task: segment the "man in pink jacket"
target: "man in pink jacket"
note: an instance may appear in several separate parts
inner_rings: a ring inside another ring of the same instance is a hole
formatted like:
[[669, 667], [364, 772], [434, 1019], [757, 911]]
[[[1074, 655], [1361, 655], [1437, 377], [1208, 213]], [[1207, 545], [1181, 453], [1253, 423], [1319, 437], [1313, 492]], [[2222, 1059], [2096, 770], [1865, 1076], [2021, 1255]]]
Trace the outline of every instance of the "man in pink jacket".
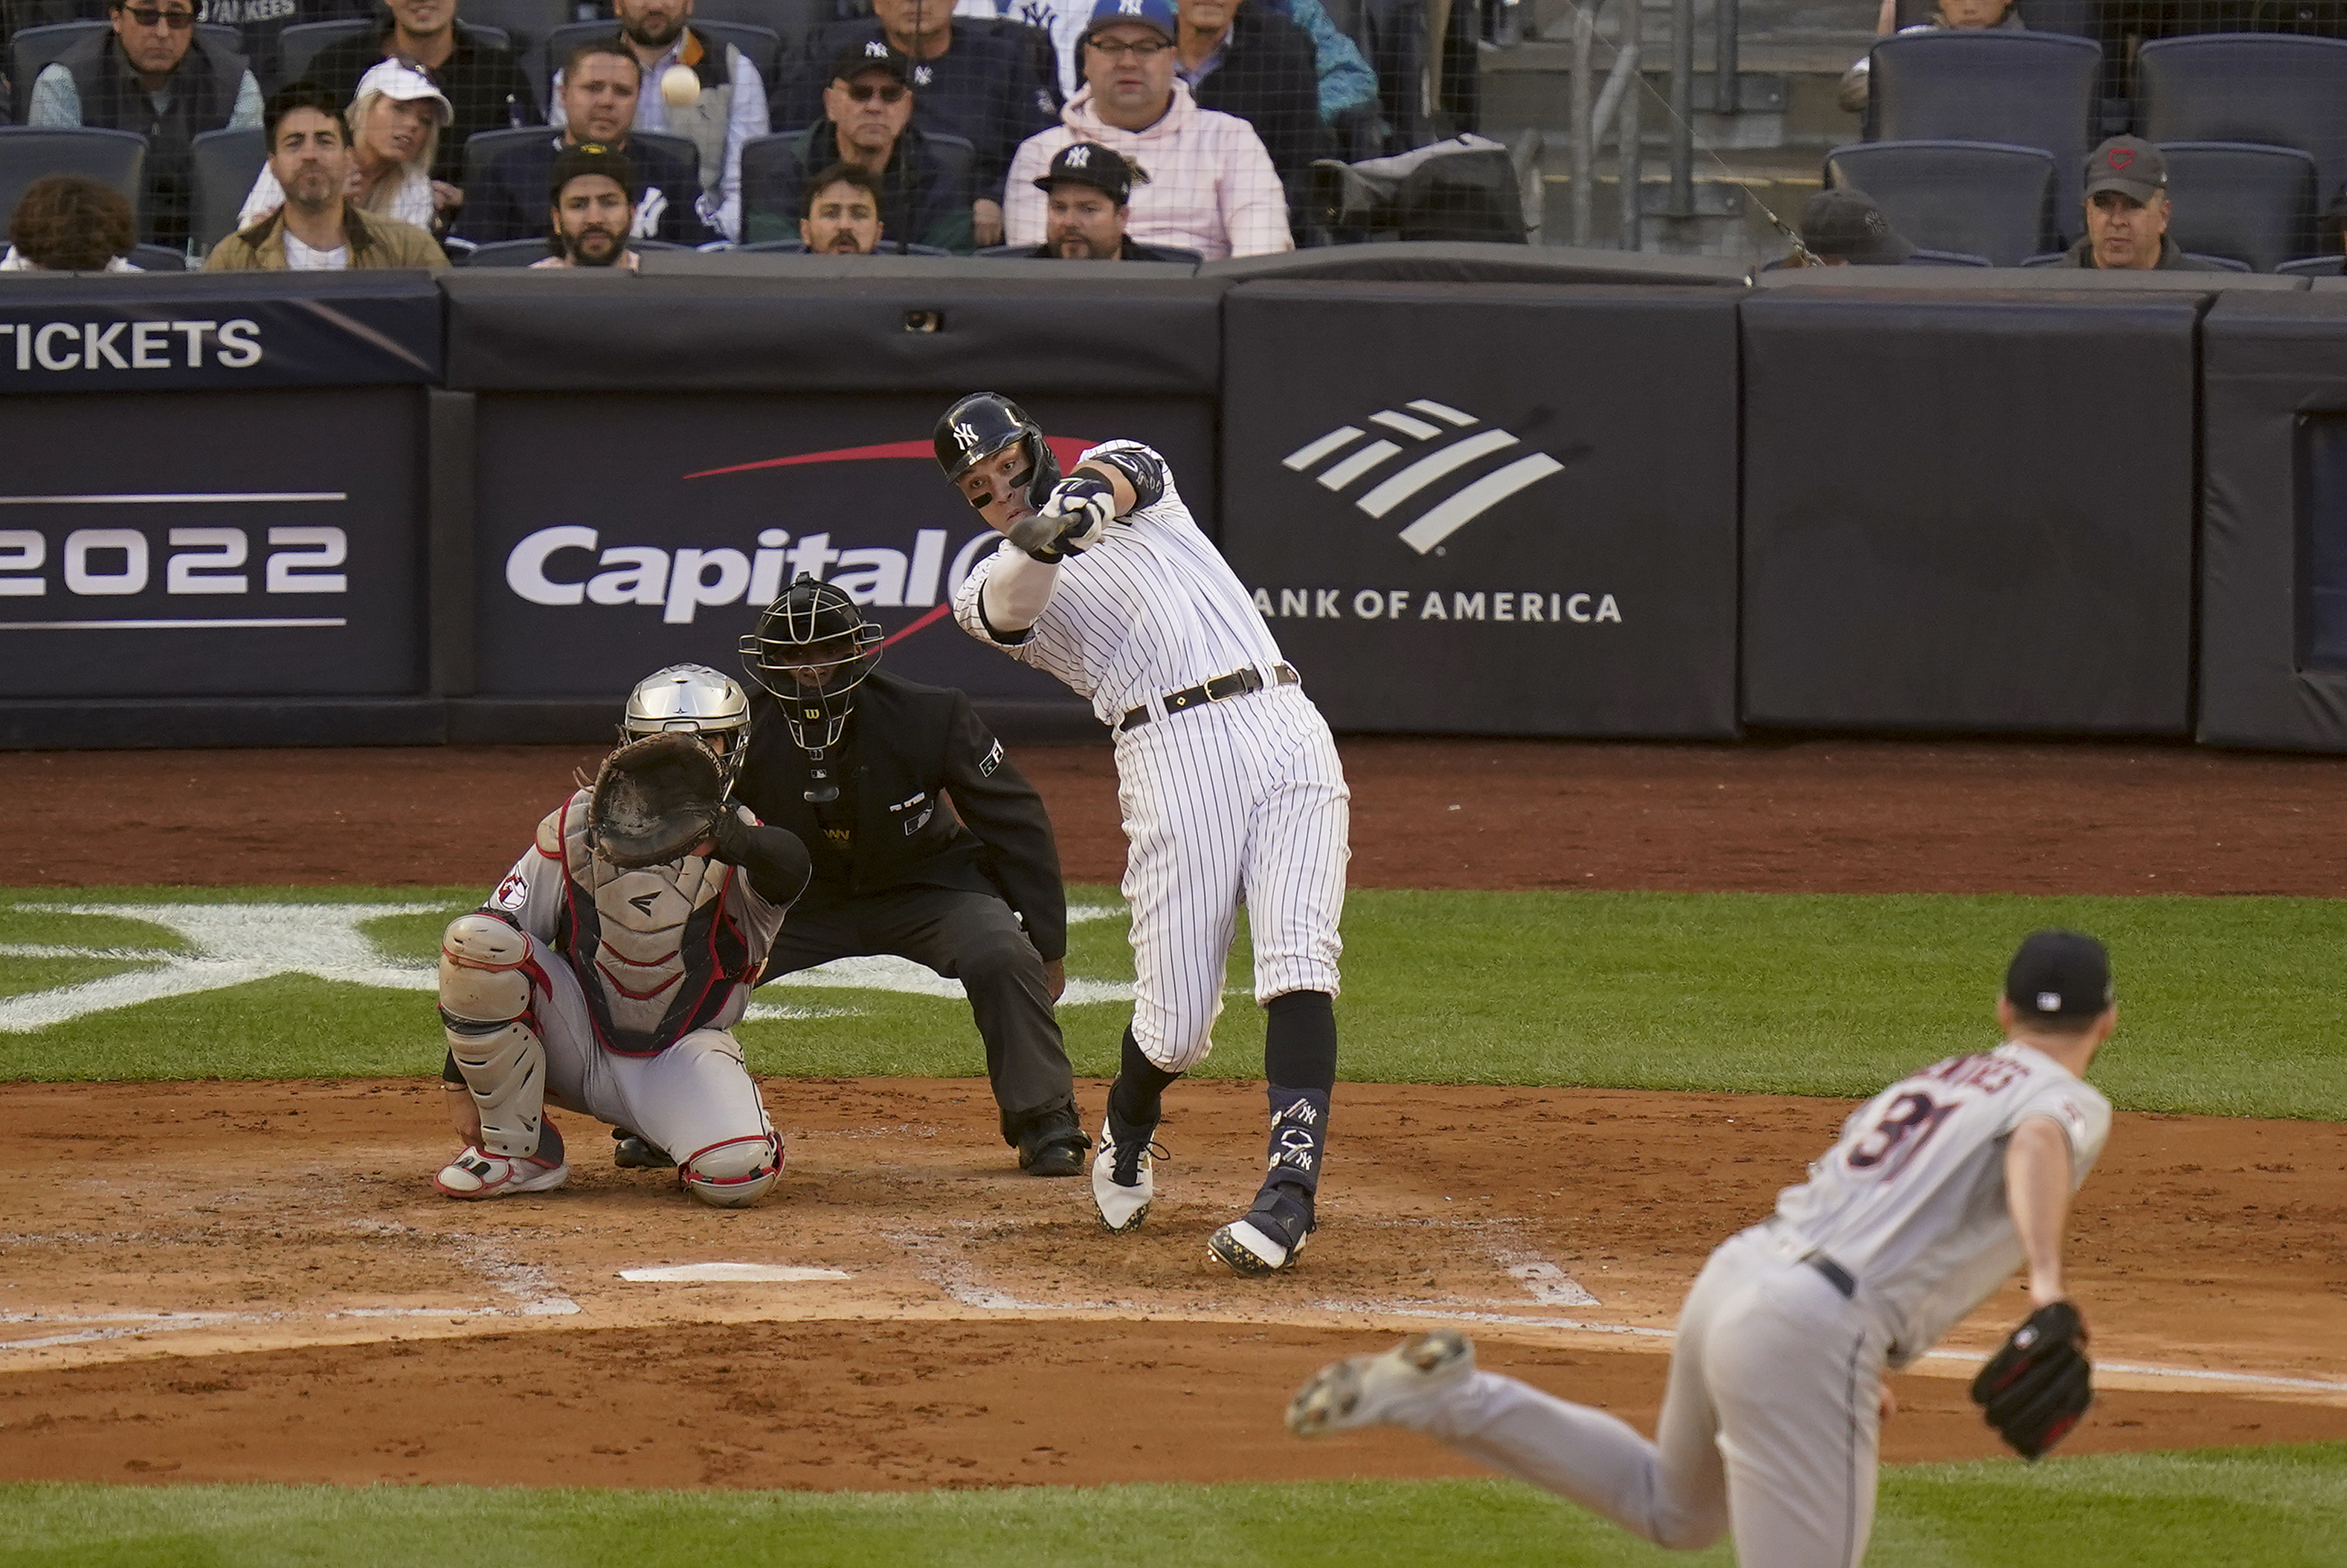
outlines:
[[1104, 144], [1137, 166], [1127, 232], [1136, 242], [1193, 249], [1209, 260], [1280, 252], [1293, 249], [1286, 196], [1273, 164], [1254, 128], [1237, 117], [1200, 108], [1175, 74], [1178, 18], [1173, 0], [1098, 0], [1081, 46], [1085, 82], [1062, 111], [1062, 125], [1028, 138], [1013, 158], [1005, 200], [1006, 238], [1010, 244], [1033, 246], [1045, 239], [1046, 202], [1035, 183], [1060, 151], [1079, 139]]

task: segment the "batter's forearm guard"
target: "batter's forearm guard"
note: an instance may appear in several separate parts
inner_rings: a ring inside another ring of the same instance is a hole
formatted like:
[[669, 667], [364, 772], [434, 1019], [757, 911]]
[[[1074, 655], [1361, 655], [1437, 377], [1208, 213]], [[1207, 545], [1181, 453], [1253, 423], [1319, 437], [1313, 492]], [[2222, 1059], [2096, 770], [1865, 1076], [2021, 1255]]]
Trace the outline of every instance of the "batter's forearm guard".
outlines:
[[1160, 458], [1146, 451], [1126, 448], [1095, 454], [1085, 460], [1085, 466], [1100, 466], [1112, 468], [1124, 477], [1133, 488], [1136, 498], [1133, 511], [1143, 510], [1158, 502], [1163, 497], [1167, 477], [1166, 468]]

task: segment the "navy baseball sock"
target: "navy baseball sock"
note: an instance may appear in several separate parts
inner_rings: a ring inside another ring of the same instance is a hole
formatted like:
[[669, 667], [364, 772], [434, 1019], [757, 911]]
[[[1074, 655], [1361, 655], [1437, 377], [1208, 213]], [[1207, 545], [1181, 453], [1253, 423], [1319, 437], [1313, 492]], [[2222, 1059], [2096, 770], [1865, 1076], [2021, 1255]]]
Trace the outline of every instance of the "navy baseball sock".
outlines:
[[1129, 1024], [1122, 1038], [1120, 1069], [1108, 1095], [1108, 1112], [1112, 1122], [1111, 1136], [1121, 1143], [1127, 1141], [1119, 1135], [1119, 1126], [1129, 1132], [1144, 1132], [1155, 1126], [1161, 1116], [1161, 1099], [1163, 1089], [1182, 1075], [1158, 1068], [1142, 1050]]
[[1332, 996], [1322, 991], [1294, 991], [1274, 998], [1267, 1005], [1267, 1030], [1265, 1060], [1271, 1127], [1265, 1188], [1266, 1195], [1281, 1184], [1301, 1189], [1307, 1214], [1319, 1179], [1337, 1049]]

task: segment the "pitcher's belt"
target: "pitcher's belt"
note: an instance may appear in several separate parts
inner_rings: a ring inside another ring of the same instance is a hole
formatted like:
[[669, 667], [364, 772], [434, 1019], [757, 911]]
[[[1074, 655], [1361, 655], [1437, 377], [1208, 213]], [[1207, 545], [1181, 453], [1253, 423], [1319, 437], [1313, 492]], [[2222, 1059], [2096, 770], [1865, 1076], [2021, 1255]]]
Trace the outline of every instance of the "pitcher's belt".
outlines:
[[[1250, 665], [1210, 680], [1201, 684], [1166, 694], [1161, 703], [1167, 715], [1199, 705], [1228, 700], [1263, 690], [1266, 683], [1261, 671]], [[1150, 723], [1154, 715], [1145, 703], [1127, 710], [1117, 728], [1120, 733], [1134, 729]], [[1300, 678], [1292, 667], [1283, 663], [1274, 666], [1274, 683], [1280, 685], [1298, 684]]]

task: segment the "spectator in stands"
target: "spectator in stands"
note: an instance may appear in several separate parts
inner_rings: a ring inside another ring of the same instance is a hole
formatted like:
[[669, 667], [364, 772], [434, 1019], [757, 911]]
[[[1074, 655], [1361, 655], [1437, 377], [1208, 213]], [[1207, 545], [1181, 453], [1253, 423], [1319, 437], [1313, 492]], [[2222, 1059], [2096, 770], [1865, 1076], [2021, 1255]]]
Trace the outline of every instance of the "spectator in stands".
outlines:
[[1829, 267], [1857, 265], [1901, 265], [1911, 259], [1916, 247], [1900, 235], [1871, 199], [1854, 190], [1836, 189], [1818, 191], [1806, 203], [1799, 222], [1801, 247], [1785, 263], [1795, 268], [1814, 263]]
[[1045, 239], [1047, 203], [1036, 182], [1061, 150], [1080, 140], [1103, 144], [1149, 172], [1150, 182], [1133, 192], [1129, 230], [1140, 242], [1191, 249], [1209, 259], [1273, 253], [1293, 249], [1286, 202], [1275, 168], [1255, 130], [1243, 118], [1199, 108], [1174, 72], [1178, 19], [1172, 0], [1098, 0], [1085, 41], [1086, 85], [1063, 110], [1061, 126], [1033, 137], [1020, 147], [1012, 163], [1006, 211], [1010, 242], [1027, 247]]
[[951, 0], [873, 0], [874, 17], [836, 24], [821, 34], [807, 63], [777, 92], [771, 121], [779, 129], [813, 122], [833, 78], [828, 70], [845, 49], [880, 39], [910, 61], [909, 83], [917, 94], [916, 127], [929, 134], [962, 137], [977, 149], [972, 176], [975, 241], [980, 246], [1000, 242], [1004, 181], [1010, 159], [1024, 139], [1051, 125], [1061, 108], [1056, 82], [1040, 78], [1031, 34], [955, 25]]
[[189, 240], [192, 197], [192, 138], [203, 132], [231, 127], [249, 128], [261, 123], [262, 102], [257, 80], [240, 56], [194, 32], [197, 11], [191, 0], [112, 0], [109, 29], [81, 40], [36, 77], [25, 119], [29, 126], [84, 126], [130, 130], [147, 138], [144, 182], [145, 235], [149, 242], [178, 248]]
[[833, 63], [822, 99], [824, 118], [799, 133], [791, 145], [793, 161], [774, 189], [754, 193], [745, 221], [745, 237], [753, 241], [787, 239], [805, 219], [809, 178], [836, 162], [856, 166], [872, 175], [882, 228], [894, 240], [965, 252], [977, 243], [976, 223], [991, 202], [974, 201], [969, 155], [914, 128], [919, 95], [911, 87], [914, 64], [880, 39], [850, 44]]
[[533, 269], [639, 269], [639, 257], [628, 241], [639, 187], [633, 166], [625, 156], [594, 142], [566, 148], [556, 159], [550, 177], [550, 244], [556, 253], [532, 264]]
[[[705, 225], [730, 240], [740, 237], [740, 148], [745, 140], [769, 133], [767, 86], [745, 55], [732, 44], [716, 45], [689, 26], [693, 0], [614, 0], [621, 37], [641, 66], [645, 88], [639, 94], [632, 128], [636, 131], [681, 135], [693, 141], [699, 153], [702, 193], [697, 210]], [[565, 123], [560, 105], [562, 77], [555, 77], [552, 124]], [[677, 101], [671, 102], [671, 75], [679, 71], [673, 89]]]
[[1035, 259], [1194, 261], [1195, 255], [1138, 243], [1127, 236], [1130, 192], [1136, 180], [1147, 180], [1126, 159], [1103, 145], [1078, 141], [1060, 150], [1045, 174], [1035, 181], [1046, 197], [1046, 238], [1031, 253]]
[[238, 47], [261, 82], [272, 87], [282, 84], [280, 36], [291, 25], [367, 18], [374, 9], [369, 0], [204, 0], [200, 9], [200, 22], [236, 27], [239, 36]]
[[842, 162], [830, 165], [810, 180], [800, 227], [801, 242], [807, 252], [817, 254], [871, 254], [877, 249], [885, 230], [880, 217], [882, 198], [880, 184], [871, 171], [856, 164]]
[[[1347, 111], [1375, 104], [1378, 92], [1377, 77], [1353, 40], [1338, 29], [1321, 0], [1257, 0], [1304, 30], [1315, 43], [1319, 110], [1323, 122], [1333, 125]], [[1058, 68], [1058, 86], [1061, 97], [1071, 96], [1082, 84], [1081, 37], [1091, 22], [1092, 0], [959, 0], [954, 14], [965, 19], [991, 19], [1022, 24], [1050, 36]]]
[[[1934, 19], [1901, 29], [1896, 25], [1897, 0], [1881, 0], [1878, 20], [1878, 36], [1944, 30], [2026, 29], [2014, 6], [2014, 0], [1940, 0]], [[1842, 76], [1838, 91], [1840, 107], [1850, 113], [1863, 113], [1868, 106], [1870, 74], [1870, 55], [1856, 60]]]
[[207, 257], [205, 271], [424, 268], [436, 272], [447, 265], [440, 248], [423, 229], [364, 211], [346, 198], [354, 159], [336, 97], [304, 81], [282, 88], [268, 101], [265, 121], [270, 169], [285, 195], [284, 202], [267, 218], [224, 239]]
[[1336, 150], [1320, 120], [1314, 46], [1304, 31], [1265, 4], [1242, 5], [1240, 0], [1175, 0], [1179, 20], [1175, 72], [1200, 108], [1236, 116], [1253, 126], [1288, 191], [1291, 213], [1301, 210], [1309, 163]]
[[512, 52], [456, 20], [457, 0], [388, 0], [392, 25], [380, 33], [353, 38], [322, 50], [304, 74], [348, 103], [366, 73], [384, 58], [405, 57], [424, 67], [451, 106], [451, 118], [440, 138], [432, 175], [456, 187], [464, 181], [464, 142], [477, 132], [543, 123], [535, 94]]
[[[364, 75], [344, 117], [351, 140], [354, 168], [348, 199], [364, 210], [423, 228], [436, 237], [445, 233], [463, 196], [459, 188], [431, 179], [437, 138], [451, 118], [452, 107], [426, 75], [408, 62], [384, 59]], [[264, 165], [239, 213], [238, 227], [249, 228], [282, 203], [283, 194], [273, 173]]]
[[717, 238], [701, 220], [696, 206], [702, 190], [690, 162], [655, 143], [630, 144], [630, 134], [643, 81], [639, 59], [617, 35], [580, 43], [563, 65], [562, 128], [547, 138], [506, 150], [493, 161], [475, 189], [468, 189], [454, 238], [476, 246], [547, 235], [546, 193], [557, 155], [566, 148], [591, 141], [626, 155], [643, 185], [630, 230], [632, 236], [695, 246]]
[[135, 220], [128, 200], [112, 187], [82, 176], [62, 175], [46, 177], [26, 187], [9, 221], [14, 239], [0, 263], [0, 272], [139, 272], [127, 258], [138, 242]]
[[2165, 159], [2154, 144], [2129, 135], [2107, 138], [2087, 157], [2084, 187], [2086, 234], [2068, 251], [2066, 266], [2106, 270], [2223, 271], [2183, 253], [2167, 233], [2170, 209]]

